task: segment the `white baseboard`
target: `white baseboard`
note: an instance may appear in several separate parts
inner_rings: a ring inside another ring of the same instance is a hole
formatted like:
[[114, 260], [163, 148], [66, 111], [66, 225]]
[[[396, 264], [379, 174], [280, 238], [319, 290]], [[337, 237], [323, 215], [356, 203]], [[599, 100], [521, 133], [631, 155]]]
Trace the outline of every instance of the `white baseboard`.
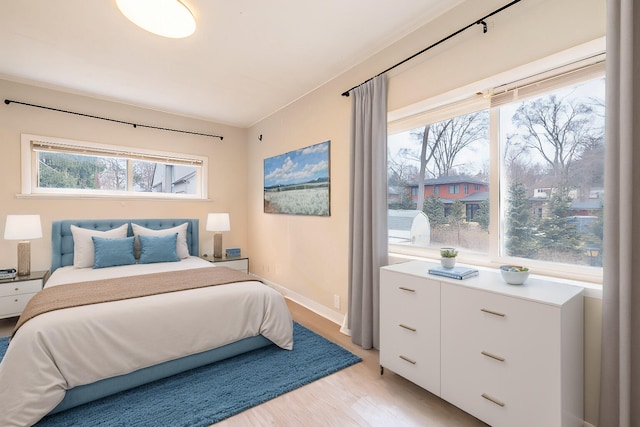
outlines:
[[274, 289], [280, 293], [285, 297], [297, 303], [319, 315], [335, 323], [340, 326], [342, 326], [344, 321], [345, 316], [342, 314], [291, 290], [276, 283], [263, 278], [254, 274], [252, 274], [268, 286]]

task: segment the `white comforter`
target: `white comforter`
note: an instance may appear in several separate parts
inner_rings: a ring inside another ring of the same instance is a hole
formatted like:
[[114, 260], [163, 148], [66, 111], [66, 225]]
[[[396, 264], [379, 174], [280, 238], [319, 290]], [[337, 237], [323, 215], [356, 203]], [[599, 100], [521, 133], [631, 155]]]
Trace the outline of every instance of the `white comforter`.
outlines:
[[[292, 349], [293, 344], [291, 316], [281, 295], [274, 290], [258, 282], [248, 281], [120, 301], [71, 308], [42, 314], [24, 324], [14, 336], [0, 365], [0, 426], [27, 426], [35, 423], [55, 407], [64, 398], [65, 390], [184, 356], [212, 349], [244, 338], [261, 334], [284, 349]], [[212, 264], [197, 258], [190, 258], [177, 263], [155, 264], [119, 267], [96, 270], [65, 267], [56, 271], [47, 283], [47, 287], [88, 280], [92, 277], [99, 278], [156, 272], [166, 269], [215, 268]]]

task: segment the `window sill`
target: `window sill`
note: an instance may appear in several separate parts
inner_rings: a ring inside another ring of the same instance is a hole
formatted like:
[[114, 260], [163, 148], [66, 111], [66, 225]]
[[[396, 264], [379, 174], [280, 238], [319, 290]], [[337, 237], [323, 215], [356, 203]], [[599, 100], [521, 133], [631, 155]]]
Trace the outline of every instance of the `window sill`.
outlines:
[[151, 200], [156, 201], [182, 202], [186, 201], [191, 202], [210, 202], [213, 200], [208, 198], [187, 197], [189, 196], [179, 197], [146, 196], [130, 195], [115, 195], [81, 194], [69, 194], [47, 193], [38, 193], [26, 194], [20, 193], [15, 195], [17, 199], [31, 199], [54, 200], [103, 200], [126, 201], [147, 201]]

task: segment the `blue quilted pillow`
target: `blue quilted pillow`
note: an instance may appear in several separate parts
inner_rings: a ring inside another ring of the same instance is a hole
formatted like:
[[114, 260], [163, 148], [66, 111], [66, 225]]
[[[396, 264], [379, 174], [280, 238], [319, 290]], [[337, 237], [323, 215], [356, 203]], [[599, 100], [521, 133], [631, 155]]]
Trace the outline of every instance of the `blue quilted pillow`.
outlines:
[[120, 238], [115, 238], [111, 239], [92, 236], [94, 247], [94, 269], [108, 267], [123, 265], [136, 264], [134, 253], [134, 237]]
[[172, 233], [174, 234], [153, 236], [137, 235], [140, 243], [140, 253], [139, 262], [140, 264], [164, 262], [176, 262], [180, 260], [178, 256], [177, 257], [176, 245], [178, 233]]

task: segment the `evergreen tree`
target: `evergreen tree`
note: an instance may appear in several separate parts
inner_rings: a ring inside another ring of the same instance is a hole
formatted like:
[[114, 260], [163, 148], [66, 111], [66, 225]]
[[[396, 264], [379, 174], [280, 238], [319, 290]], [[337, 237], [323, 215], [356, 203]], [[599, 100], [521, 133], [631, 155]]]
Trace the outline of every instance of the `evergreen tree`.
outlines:
[[460, 236], [462, 225], [465, 221], [466, 215], [465, 206], [460, 199], [456, 199], [453, 204], [446, 219], [449, 224], [456, 229], [457, 235], [457, 239], [459, 245], [460, 243]]
[[508, 256], [531, 257], [535, 251], [535, 243], [532, 237], [530, 215], [530, 206], [526, 193], [526, 188], [523, 183], [516, 181], [510, 185], [509, 192], [508, 206], [506, 216], [506, 250]]
[[413, 200], [411, 196], [411, 187], [404, 187], [400, 192], [400, 200], [399, 209], [406, 210], [416, 210], [416, 204]]
[[489, 199], [484, 199], [479, 205], [479, 207], [475, 214], [474, 219], [479, 225], [481, 229], [485, 231], [489, 231], [490, 219], [490, 204]]
[[93, 189], [97, 188], [99, 174], [104, 169], [96, 157], [66, 154], [67, 153], [41, 152], [38, 157], [39, 165], [39, 171], [38, 176], [39, 182], [39, 186], [45, 188], [64, 188]]
[[557, 255], [571, 253], [578, 254], [581, 246], [581, 241], [575, 223], [571, 222], [567, 217], [567, 213], [571, 200], [567, 194], [567, 190], [560, 189], [550, 198], [549, 205], [549, 212], [541, 222], [539, 228], [541, 239], [541, 245], [545, 248], [545, 252], [549, 253], [550, 260], [556, 260]]
[[423, 206], [423, 210], [429, 219], [430, 225], [433, 231], [438, 225], [446, 223], [444, 212], [444, 205], [440, 199], [434, 195], [430, 195], [424, 202]]

